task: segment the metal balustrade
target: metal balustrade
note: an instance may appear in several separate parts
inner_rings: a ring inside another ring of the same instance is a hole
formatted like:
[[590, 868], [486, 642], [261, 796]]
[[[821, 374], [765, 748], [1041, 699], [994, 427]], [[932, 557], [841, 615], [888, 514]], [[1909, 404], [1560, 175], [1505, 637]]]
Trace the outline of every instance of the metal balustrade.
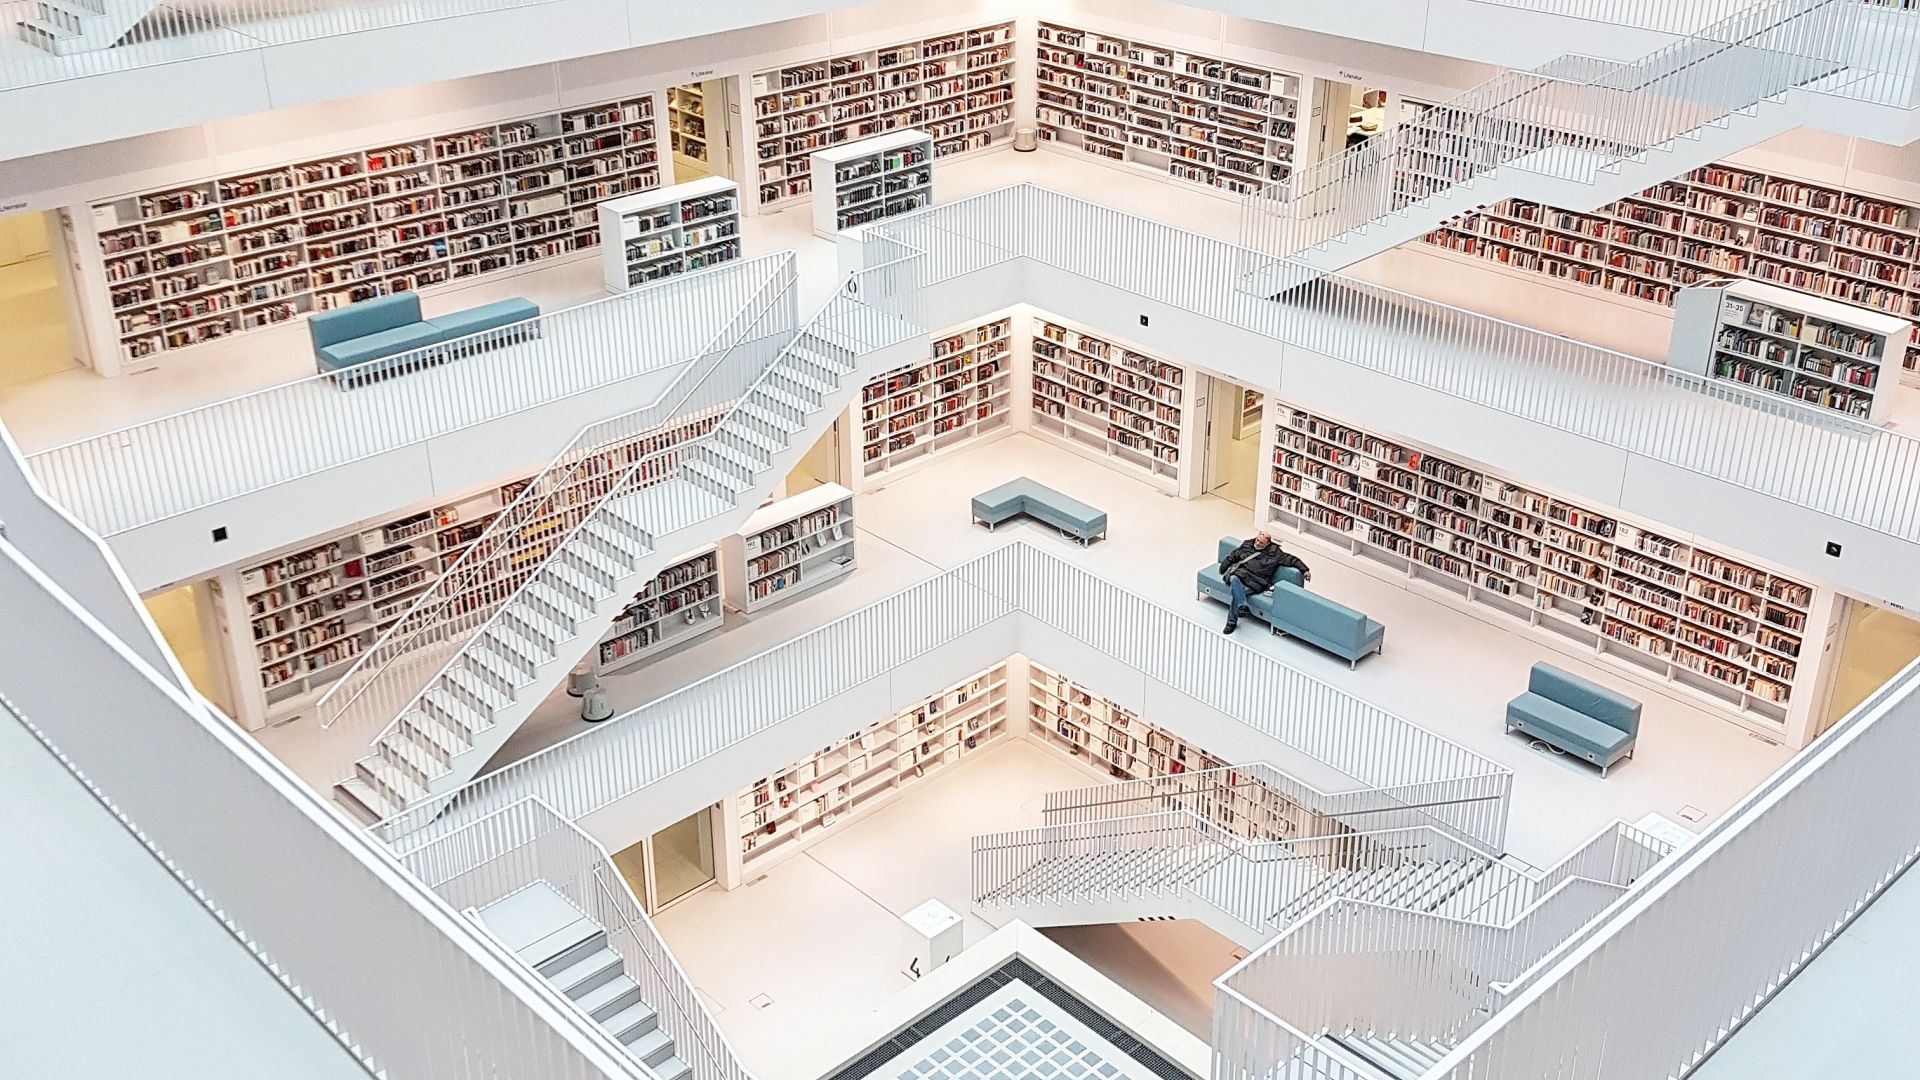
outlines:
[[[1683, 1076], [1742, 1025], [1920, 856], [1920, 801], [1911, 796], [1910, 763], [1920, 751], [1920, 661], [1902, 671], [1673, 857], [1651, 870], [1616, 909], [1575, 935], [1507, 988], [1508, 1006], [1463, 1040], [1427, 1075], [1435, 1080], [1503, 1080], [1551, 1075], [1578, 1080], [1630, 1080]], [[1766, 897], [1764, 915], [1749, 910], [1754, 896]], [[1837, 837], [1835, 822], [1856, 824]], [[1790, 868], [1790, 887], [1782, 887], [1782, 868]]]
[[[1144, 672], [1361, 783], [1385, 786], [1475, 777], [1479, 792], [1498, 790], [1504, 806], [1511, 771], [1433, 733], [1085, 571], [1059, 556], [1017, 541], [949, 570], [449, 792], [417, 804], [376, 827], [387, 840], [413, 845], [529, 794], [538, 796], [572, 821], [628, 797], [681, 770], [770, 730], [913, 660], [1013, 618], [1076, 633], [1081, 617], [1113, 619], [1104, 629], [1079, 638], [1087, 646]], [[1480, 842], [1497, 848], [1503, 836], [1497, 829], [1481, 831]]]
[[78, 440], [30, 455], [29, 463], [48, 492], [95, 532], [108, 537], [296, 479], [682, 364], [736, 344], [727, 335], [744, 307], [778, 282], [794, 280], [796, 256], [787, 252], [711, 269], [549, 313], [515, 328], [528, 339], [501, 346], [502, 330], [487, 331], [381, 361], [391, 376], [370, 384], [352, 370], [323, 373]]
[[[1668, 845], [1618, 821], [1605, 828], [1550, 870], [1536, 875], [1518, 870], [1503, 913], [1489, 911], [1462, 918], [1343, 897], [1330, 900], [1256, 950], [1215, 982], [1217, 995], [1229, 995], [1276, 1019], [1277, 1028], [1234, 1046], [1220, 1046], [1217, 1059], [1231, 1068], [1215, 1078], [1272, 1076], [1330, 1034], [1391, 1038], [1443, 1046], [1453, 1044], [1501, 1008], [1510, 990], [1504, 985], [1599, 917], [1670, 851]], [[1243, 1032], [1252, 1021], [1221, 1009], [1214, 1020]]]
[[[1239, 291], [1244, 275], [1269, 260], [1258, 252], [1030, 185], [1016, 185], [876, 224], [867, 234], [924, 252], [927, 286], [1020, 259], [1483, 407], [1682, 469], [1909, 542], [1920, 541], [1920, 439], [1778, 397], [1332, 273], [1298, 288], [1278, 302]], [[1025, 299], [1043, 306], [1047, 297], [1031, 287]]]
[[8, 40], [0, 48], [0, 89], [17, 88], [161, 65], [199, 57], [254, 50], [364, 31], [547, 4], [554, 0], [194, 0], [161, 4], [153, 0], [61, 0], [55, 4], [31, 0], [8, 0], [0, 9]]
[[[1571, 55], [1531, 72], [1507, 72], [1252, 195], [1244, 200], [1243, 240], [1247, 246], [1284, 258], [1324, 252], [1328, 258], [1278, 264], [1254, 280], [1308, 281], [1331, 261], [1354, 262], [1375, 249], [1347, 244], [1336, 257], [1332, 247], [1392, 220], [1424, 211], [1431, 221], [1413, 221], [1419, 232], [1473, 206], [1439, 202], [1444, 197], [1499, 175], [1523, 173], [1589, 186], [1660, 149], [1671, 148], [1800, 88], [1851, 100], [1909, 108], [1920, 100], [1920, 19], [1849, 0], [1762, 0], [1639, 59], [1619, 65]], [[1473, 203], [1498, 202], [1498, 193], [1480, 193]]]
[[482, 908], [536, 882], [545, 882], [608, 932], [609, 946], [622, 957], [624, 973], [639, 986], [642, 1000], [657, 1013], [660, 1026], [674, 1041], [676, 1053], [691, 1066], [693, 1080], [753, 1080], [667, 945], [618, 871], [605, 848], [537, 798], [527, 798], [405, 854], [403, 864], [457, 910]]
[[[1692, 35], [1749, 7], [1752, 0], [1554, 0], [1473, 0], [1487, 5], [1674, 34]], [[1896, 13], [1920, 7], [1914, 0], [1852, 0], [1860, 5]]]
[[[0, 588], [7, 610], [0, 622], [0, 705], [38, 737], [320, 1024], [377, 1076], [455, 1080], [540, 1077], [552, 1080], [650, 1080], [652, 1075], [554, 989], [459, 915], [362, 831], [353, 828], [287, 769], [203, 700], [190, 699], [125, 647], [13, 547], [0, 538]], [[244, 837], [234, 826], [237, 812], [245, 813]]]

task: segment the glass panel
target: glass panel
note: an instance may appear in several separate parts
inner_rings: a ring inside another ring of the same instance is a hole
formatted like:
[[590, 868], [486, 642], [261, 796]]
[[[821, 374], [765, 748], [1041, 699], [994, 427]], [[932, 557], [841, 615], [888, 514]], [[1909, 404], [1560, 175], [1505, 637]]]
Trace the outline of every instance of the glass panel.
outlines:
[[711, 807], [700, 811], [656, 833], [652, 838], [653, 870], [656, 907], [664, 907], [714, 879], [714, 854], [710, 821]]

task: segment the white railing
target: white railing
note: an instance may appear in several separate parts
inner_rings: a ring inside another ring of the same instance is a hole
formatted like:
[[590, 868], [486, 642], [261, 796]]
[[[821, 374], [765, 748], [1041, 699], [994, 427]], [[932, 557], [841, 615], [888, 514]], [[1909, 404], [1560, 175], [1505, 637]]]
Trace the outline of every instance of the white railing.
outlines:
[[[202, 0], [161, 4], [151, 0], [72, 0], [49, 12], [31, 0], [9, 0], [0, 6], [0, 17], [10, 44], [0, 51], [0, 89], [17, 88], [160, 65], [206, 56], [245, 51], [383, 28], [546, 4], [554, 0]], [[40, 28], [17, 25], [28, 20], [40, 22]]]
[[[1279, 1068], [1306, 1040], [1357, 1033], [1449, 1046], [1500, 1009], [1512, 990], [1507, 984], [1588, 925], [1658, 864], [1668, 846], [1618, 821], [1604, 829], [1545, 874], [1510, 871], [1513, 885], [1501, 894], [1501, 905], [1458, 917], [1345, 898], [1324, 903], [1216, 980], [1216, 987], [1283, 1021], [1283, 1029], [1222, 1052], [1241, 1069]], [[1246, 1018], [1216, 1016], [1216, 1024], [1229, 1023], [1244, 1032]]]
[[1244, 274], [1269, 260], [1249, 249], [1029, 185], [1016, 185], [878, 224], [868, 233], [926, 252], [926, 266], [958, 275], [1022, 259], [1304, 350], [1714, 479], [1904, 540], [1920, 543], [1920, 441], [1909, 433], [1881, 428], [1766, 394], [1338, 275], [1326, 275], [1274, 302], [1238, 291]]
[[1331, 793], [1266, 763], [1247, 763], [1108, 783], [1049, 793], [1043, 799], [1042, 822], [1053, 825], [1127, 817], [1169, 810], [1186, 810], [1217, 821], [1230, 831], [1252, 840], [1262, 837], [1239, 830], [1261, 828], [1235, 815], [1222, 822], [1218, 813], [1238, 798], [1257, 802], [1277, 795], [1306, 821], [1295, 825], [1300, 836], [1321, 836], [1343, 832], [1431, 826], [1498, 854], [1508, 808], [1509, 784], [1505, 774], [1469, 775], [1417, 784], [1376, 787], [1357, 785]]
[[1798, 88], [1905, 108], [1914, 105], [1920, 42], [1913, 34], [1875, 33], [1890, 13], [1849, 0], [1763, 0], [1637, 60], [1616, 64], [1571, 55], [1533, 72], [1509, 72], [1424, 111], [1358, 146], [1297, 172], [1245, 199], [1244, 242], [1278, 257], [1299, 253], [1503, 169], [1590, 185], [1630, 161]]
[[792, 252], [721, 267], [542, 315], [514, 330], [531, 338], [504, 346], [495, 342], [506, 331], [487, 331], [387, 360], [396, 373], [378, 382], [358, 386], [352, 370], [319, 374], [90, 437], [30, 455], [29, 462], [48, 491], [94, 531], [108, 537], [220, 502], [545, 404], [600, 391], [628, 379], [669, 368], [731, 344], [721, 337], [739, 311], [772, 282], [794, 277]]
[[[1693, 35], [1751, 6], [1751, 0], [1473, 0], [1487, 5], [1580, 19], [1608, 24], [1682, 35]], [[1852, 0], [1863, 5], [1895, 12], [1912, 10], [1920, 6], [1915, 0]]]
[[[1268, 841], [1246, 839], [1191, 811], [1169, 811], [1128, 817], [1076, 822], [977, 836], [971, 842], [972, 901], [977, 908], [1024, 908], [1082, 904], [1116, 904], [1152, 897], [1180, 897], [1204, 903], [1262, 934], [1284, 929], [1329, 898], [1400, 891], [1430, 906], [1488, 922], [1510, 919], [1532, 901], [1531, 879], [1484, 852], [1429, 827], [1346, 832]], [[1380, 874], [1405, 869], [1408, 875], [1399, 881], [1383, 880]]]
[[753, 1080], [690, 981], [601, 845], [537, 799], [528, 798], [406, 854], [402, 862], [455, 909], [482, 908], [537, 882], [545, 882], [608, 932], [609, 946], [621, 956], [624, 973], [639, 986], [642, 1000], [656, 1012], [660, 1028], [674, 1039], [676, 1056], [690, 1065], [693, 1080]]
[[1115, 620], [1081, 640], [1264, 734], [1366, 784], [1422, 783], [1462, 776], [1489, 776], [1510, 784], [1510, 771], [1460, 746], [1099, 578], [1056, 555], [1017, 541], [920, 583], [434, 799], [426, 800], [378, 827], [388, 840], [437, 834], [527, 795], [538, 795], [571, 821], [636, 793], [680, 770], [797, 718], [836, 696], [1012, 616], [1075, 633], [1083, 618], [1105, 614]]
[[[1920, 800], [1912, 796], [1911, 765], [1920, 752], [1920, 661], [1910, 665], [1710, 827], [1699, 839], [1645, 876], [1624, 903], [1560, 947], [1535, 972], [1515, 981], [1509, 1006], [1463, 1041], [1428, 1075], [1436, 1080], [1493, 1080], [1550, 1075], [1579, 1080], [1636, 1080], [1683, 1076], [1744, 1023], [1920, 856]], [[1763, 913], [1750, 910], [1755, 895], [1767, 898]]]
[[[499, 513], [475, 542], [367, 649], [315, 704], [323, 728], [343, 728], [331, 737], [358, 757], [430, 686], [459, 648], [493, 621], [519, 590], [608, 500], [671, 478], [686, 446], [710, 427], [720, 411], [756, 381], [791, 336], [797, 321], [795, 260], [788, 252], [708, 344], [703, 357], [687, 367], [667, 390], [648, 406], [587, 426]], [[341, 778], [351, 773], [351, 758], [345, 758]], [[638, 537], [650, 548], [652, 537]]]
[[[0, 592], [7, 600], [0, 626], [0, 707], [36, 734], [321, 1024], [374, 1073], [402, 1080], [495, 1080], [503, 1076], [582, 1080], [651, 1080], [648, 1072], [550, 986], [462, 918], [234, 725], [202, 702], [191, 701], [102, 628], [15, 549], [0, 539]], [[211, 811], [245, 807], [247, 842], [237, 836], [232, 816]]]

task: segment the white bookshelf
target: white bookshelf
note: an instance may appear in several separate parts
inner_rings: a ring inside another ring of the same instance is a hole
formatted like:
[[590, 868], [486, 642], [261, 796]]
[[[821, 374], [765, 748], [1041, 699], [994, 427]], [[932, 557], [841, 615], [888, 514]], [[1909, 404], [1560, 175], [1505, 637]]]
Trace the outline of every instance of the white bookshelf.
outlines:
[[739, 532], [722, 540], [727, 602], [737, 609], [749, 613], [842, 578], [855, 568], [853, 493], [838, 484], [824, 484], [761, 508], [750, 517]]
[[1188, 369], [1045, 318], [1035, 318], [1032, 342], [1029, 430], [1075, 449], [1126, 466], [1172, 489], [1179, 486], [1185, 438], [1183, 411], [1190, 382]]
[[[1043, 745], [1077, 759], [1103, 779], [1120, 781], [1178, 777], [1182, 774], [1227, 767], [1233, 764], [1150, 722], [1062, 675], [1030, 662], [1025, 692], [1032, 737]], [[1286, 839], [1315, 832], [1311, 813], [1250, 775], [1235, 773], [1199, 785], [1192, 781], [1169, 783], [1151, 809], [1185, 809], [1196, 812], [1239, 836], [1260, 840]], [[1145, 802], [1139, 812], [1149, 812]]]
[[607, 675], [654, 660], [688, 642], [720, 629], [723, 624], [718, 547], [709, 544], [668, 567], [636, 594], [595, 646], [596, 672]]
[[1039, 136], [1047, 143], [1076, 149], [1108, 162], [1138, 167], [1160, 175], [1240, 195], [1290, 177], [1299, 155], [1300, 75], [1042, 20], [1037, 31], [1037, 115]]
[[755, 73], [750, 78], [755, 122], [758, 206], [767, 207], [806, 197], [812, 187], [810, 156], [819, 149], [906, 128], [921, 129], [933, 138], [936, 158], [983, 149], [1010, 138], [1013, 125], [1014, 83], [1014, 22], [1003, 21]]
[[[299, 716], [475, 542], [501, 510], [516, 499], [531, 481], [524, 477], [435, 506], [416, 509], [308, 540], [262, 562], [231, 568], [210, 580], [215, 624], [229, 652], [241, 722], [251, 729]], [[555, 490], [556, 498], [576, 504], [603, 496], [628, 465], [707, 432], [718, 417], [711, 413], [612, 447], [579, 465]], [[519, 566], [481, 586], [486, 589], [513, 588], [539, 564], [545, 545], [523, 547]], [[557, 517], [531, 518], [517, 533], [521, 539], [560, 535]]]
[[706, 109], [702, 82], [671, 87], [666, 93], [666, 106], [669, 123], [670, 151], [678, 157], [694, 163], [706, 164], [710, 161], [706, 123]]
[[651, 281], [741, 257], [740, 208], [737, 184], [723, 177], [710, 177], [601, 202], [597, 212], [604, 286], [611, 292], [620, 292]]
[[1006, 736], [1010, 729], [1008, 664], [1002, 663], [833, 743], [773, 775], [758, 780], [722, 806], [739, 862], [730, 884], [765, 871], [843, 823], [891, 801], [920, 780], [958, 762]]
[[910, 128], [815, 151], [810, 158], [813, 216], [816, 234], [831, 240], [844, 230], [929, 206], [933, 198], [933, 137], [922, 130]]
[[1816, 595], [1813, 587], [1668, 534], [1358, 428], [1272, 399], [1273, 444], [1267, 483], [1267, 518], [1506, 615], [1570, 644], [1663, 681], [1777, 735], [1784, 730], [1795, 690], [1809, 684], [1817, 646], [1802, 671], [1804, 643], [1819, 640], [1819, 627], [1808, 629]]
[[[1458, 254], [1571, 285], [1601, 290], [1655, 307], [1672, 307], [1679, 288], [1725, 277], [1761, 281], [1909, 320], [1920, 314], [1920, 274], [1915, 273], [1920, 244], [1920, 204], [1759, 170], [1716, 162], [1586, 214], [1519, 200], [1504, 201], [1445, 224], [1427, 235], [1427, 242]], [[1920, 384], [1920, 343], [1910, 338], [1900, 348], [1902, 381]]]
[[1014, 385], [1012, 368], [1013, 320], [1003, 317], [933, 339], [930, 360], [891, 371], [866, 383], [856, 407], [862, 433], [859, 466], [863, 480], [871, 482], [886, 478], [904, 468], [996, 432], [1010, 429]]
[[124, 360], [133, 362], [371, 297], [456, 282], [571, 255], [599, 242], [595, 203], [660, 185], [651, 95], [641, 95], [236, 173], [99, 202], [92, 206], [108, 294]]
[[1757, 281], [1717, 280], [1683, 289], [1677, 299], [1668, 364], [1714, 379], [1731, 382], [1874, 423], [1884, 423], [1896, 378], [1891, 369], [1913, 329], [1906, 320]]

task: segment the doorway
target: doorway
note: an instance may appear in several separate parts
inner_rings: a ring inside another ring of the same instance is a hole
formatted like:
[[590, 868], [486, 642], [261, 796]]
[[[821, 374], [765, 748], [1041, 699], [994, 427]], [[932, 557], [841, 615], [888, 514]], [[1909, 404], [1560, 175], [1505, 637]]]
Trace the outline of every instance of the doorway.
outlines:
[[1208, 376], [1211, 384], [1206, 393], [1203, 478], [1203, 491], [1250, 509], [1254, 507], [1264, 395], [1259, 391], [1216, 376]]
[[1317, 99], [1315, 113], [1319, 123], [1316, 132], [1318, 160], [1325, 160], [1377, 137], [1400, 120], [1400, 110], [1390, 107], [1392, 94], [1383, 89], [1365, 87], [1359, 84], [1323, 79], [1316, 84]]
[[791, 496], [827, 483], [841, 483], [840, 470], [840, 436], [841, 420], [837, 420], [796, 464], [787, 477], [783, 490], [784, 496]]
[[0, 217], [0, 343], [0, 387], [17, 385], [78, 367], [70, 331], [71, 287], [59, 257], [59, 226], [55, 212], [29, 212]]
[[669, 126], [674, 183], [683, 183], [711, 176], [734, 178], [733, 147], [738, 141], [733, 135], [738, 123], [738, 108], [733, 96], [731, 79], [719, 78], [677, 85], [669, 89], [666, 102]]
[[715, 880], [715, 822], [719, 819], [714, 807], [707, 807], [660, 830], [641, 842], [612, 855], [613, 863], [648, 913], [653, 914], [691, 895]]
[[1833, 687], [1824, 715], [1819, 718], [1813, 734], [1817, 736], [1830, 728], [1920, 654], [1920, 622], [1898, 612], [1863, 601], [1847, 598], [1836, 659]]
[[210, 641], [217, 644], [222, 640], [215, 626], [211, 593], [205, 581], [189, 583], [142, 597], [150, 618], [196, 690], [229, 716], [237, 716], [227, 680], [223, 648], [208, 648]]

